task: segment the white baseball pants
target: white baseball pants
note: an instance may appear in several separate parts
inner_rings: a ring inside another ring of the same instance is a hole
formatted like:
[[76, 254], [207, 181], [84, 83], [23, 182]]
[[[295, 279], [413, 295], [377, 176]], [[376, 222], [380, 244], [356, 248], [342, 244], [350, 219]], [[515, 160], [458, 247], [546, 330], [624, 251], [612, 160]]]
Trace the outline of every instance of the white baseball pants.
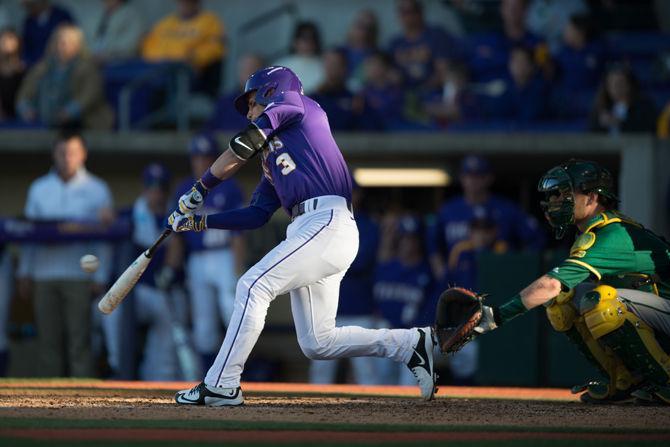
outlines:
[[[351, 359], [351, 372], [355, 383], [361, 385], [379, 385], [383, 384], [382, 376], [380, 372], [380, 366], [381, 362], [385, 363], [389, 360], [380, 358], [368, 357], [356, 357]], [[340, 360], [334, 359], [332, 360], [312, 360], [310, 364], [309, 377], [310, 383], [317, 384], [330, 384], [335, 383]], [[374, 328], [379, 327], [377, 323], [377, 318], [370, 315], [361, 315], [359, 316], [338, 316], [335, 322], [339, 325], [353, 325], [365, 328]]]
[[355, 326], [336, 327], [335, 322], [341, 280], [356, 254], [358, 247], [358, 230], [344, 199], [336, 196], [319, 197], [317, 209], [298, 217], [287, 227], [287, 237], [238, 280], [233, 314], [225, 338], [214, 363], [205, 377], [205, 383], [212, 386], [238, 387], [244, 365], [263, 328], [268, 308], [274, 297], [290, 291], [292, 311], [299, 345], [309, 359], [327, 359], [362, 356], [387, 357], [399, 362], [408, 362], [420, 334], [415, 329], [366, 329]]

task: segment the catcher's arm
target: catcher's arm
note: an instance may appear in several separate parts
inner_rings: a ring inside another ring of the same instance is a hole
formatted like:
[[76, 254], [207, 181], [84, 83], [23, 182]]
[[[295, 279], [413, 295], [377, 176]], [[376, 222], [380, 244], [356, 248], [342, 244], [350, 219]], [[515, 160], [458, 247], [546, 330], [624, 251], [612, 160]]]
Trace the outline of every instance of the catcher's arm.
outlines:
[[561, 291], [561, 282], [553, 277], [547, 275], [543, 275], [528, 286], [520, 293], [521, 299], [525, 308], [529, 310], [535, 307], [542, 305], [546, 303], [558, 295]]
[[492, 313], [496, 326], [500, 326], [531, 309], [544, 304], [560, 294], [562, 287], [561, 282], [551, 276], [543, 275], [501, 306], [492, 308]]

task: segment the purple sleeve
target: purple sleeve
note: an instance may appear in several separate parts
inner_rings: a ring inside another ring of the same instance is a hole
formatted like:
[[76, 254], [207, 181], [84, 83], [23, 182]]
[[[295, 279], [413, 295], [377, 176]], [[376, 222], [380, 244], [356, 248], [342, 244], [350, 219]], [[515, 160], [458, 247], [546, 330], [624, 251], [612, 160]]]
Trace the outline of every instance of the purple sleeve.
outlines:
[[263, 177], [253, 193], [250, 205], [249, 207], [232, 210], [207, 216], [207, 228], [211, 228], [233, 230], [248, 230], [258, 228], [265, 224], [276, 210], [281, 206], [279, 199], [272, 185]]
[[262, 209], [271, 215], [278, 209], [281, 207], [281, 202], [272, 184], [263, 176], [252, 195], [250, 206], [254, 206]]
[[261, 227], [268, 221], [272, 214], [267, 213], [264, 209], [254, 206], [232, 210], [207, 216], [207, 228], [215, 229], [236, 230], [249, 230]]
[[286, 92], [273, 98], [265, 109], [264, 114], [269, 120], [272, 129], [276, 131], [283, 127], [285, 127], [302, 120], [305, 111], [303, 102], [301, 96], [298, 92]]

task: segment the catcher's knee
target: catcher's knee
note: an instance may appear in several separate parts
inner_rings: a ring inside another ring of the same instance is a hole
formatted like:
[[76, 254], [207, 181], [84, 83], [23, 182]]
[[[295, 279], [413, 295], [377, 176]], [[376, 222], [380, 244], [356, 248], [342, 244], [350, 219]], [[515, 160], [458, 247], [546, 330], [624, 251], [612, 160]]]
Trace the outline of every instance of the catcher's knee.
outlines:
[[633, 374], [637, 374], [656, 383], [668, 383], [670, 379], [670, 357], [660, 346], [651, 327], [628, 309], [625, 303], [619, 299], [616, 289], [610, 286], [601, 285], [585, 295], [580, 304], [580, 310], [583, 314], [584, 322], [594, 339], [598, 340], [613, 351], [623, 362]]
[[630, 313], [627, 309], [624, 303], [618, 300], [616, 289], [610, 286], [604, 285], [600, 285], [583, 296], [579, 304], [580, 312], [583, 316], [586, 326], [595, 339], [599, 339], [603, 336], [612, 332], [620, 328], [626, 320], [626, 314]]
[[578, 316], [577, 311], [572, 302], [572, 298], [574, 293], [572, 290], [568, 292], [561, 292], [551, 303], [546, 309], [546, 314], [553, 328], [559, 332], [565, 332], [570, 330], [574, 325], [575, 321]]

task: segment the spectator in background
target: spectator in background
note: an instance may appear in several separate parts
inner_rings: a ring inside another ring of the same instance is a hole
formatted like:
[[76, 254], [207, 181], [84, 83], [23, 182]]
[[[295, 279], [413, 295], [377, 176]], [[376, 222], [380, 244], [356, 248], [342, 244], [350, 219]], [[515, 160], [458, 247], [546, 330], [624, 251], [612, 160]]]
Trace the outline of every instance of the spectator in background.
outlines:
[[300, 22], [296, 25], [291, 43], [290, 54], [279, 59], [273, 64], [287, 67], [294, 71], [301, 81], [303, 86], [304, 93], [308, 95], [314, 92], [322, 83], [325, 75], [321, 57], [322, 50], [320, 33], [316, 24], [309, 21]]
[[478, 114], [478, 108], [477, 99], [470, 85], [470, 75], [466, 65], [459, 63], [452, 63], [446, 70], [441, 80], [442, 86], [441, 90], [427, 96], [424, 102], [424, 109], [428, 116], [433, 120], [441, 127], [447, 127], [453, 123], [465, 121], [475, 118]]
[[379, 26], [377, 16], [372, 10], [365, 9], [358, 12], [347, 34], [347, 42], [343, 48], [347, 60], [348, 74], [348, 86], [352, 91], [357, 92], [362, 88], [364, 80], [364, 60], [378, 50], [378, 42]]
[[[238, 275], [245, 269], [244, 246], [244, 238], [240, 233], [226, 230], [210, 229], [203, 232], [189, 232], [172, 237], [169, 242], [165, 265], [157, 274], [156, 281], [157, 285], [164, 290], [168, 290], [176, 278], [176, 274], [184, 263], [190, 300], [194, 345], [201, 357], [203, 366], [211, 365], [221, 345], [223, 338], [221, 323], [227, 327], [232, 314]], [[218, 143], [213, 135], [204, 133], [194, 136], [189, 145], [192, 177], [185, 179], [175, 190], [176, 200], [190, 189], [195, 181], [200, 178], [221, 153]], [[202, 212], [207, 215], [241, 207], [243, 203], [242, 192], [234, 179], [228, 179], [207, 195]]]
[[[418, 324], [432, 324], [434, 310], [436, 302], [432, 299], [434, 292], [430, 266], [424, 255], [423, 225], [418, 217], [411, 215], [403, 215], [399, 217], [388, 215], [383, 220], [378, 261], [376, 268], [373, 295], [381, 317], [384, 321], [381, 327], [398, 328], [408, 328]], [[416, 380], [410, 371], [387, 359], [386, 363], [387, 379], [386, 384], [412, 385]], [[422, 312], [430, 307], [428, 303], [432, 304], [432, 312]]]
[[554, 76], [556, 84], [551, 93], [552, 97], [553, 108], [558, 118], [571, 119], [578, 117], [585, 118], [589, 113], [595, 89], [602, 74], [602, 68], [607, 54], [603, 44], [595, 35], [594, 24], [587, 15], [575, 15], [570, 17], [563, 34], [563, 44], [553, 55], [555, 70]]
[[362, 114], [363, 102], [362, 98], [354, 96], [346, 86], [347, 74], [347, 59], [343, 50], [333, 49], [323, 53], [323, 64], [325, 76], [323, 82], [311, 97], [320, 105], [327, 114], [329, 123], [332, 130], [351, 130], [355, 128]]
[[509, 59], [511, 50], [520, 46], [529, 48], [536, 62], [542, 64], [546, 62], [548, 53], [546, 46], [538, 36], [529, 31], [526, 27], [526, 10], [527, 4], [526, 0], [502, 0], [500, 4], [500, 15], [503, 26], [503, 31], [476, 35], [471, 38], [471, 46], [469, 58], [469, 66], [476, 81], [485, 81], [503, 76]]
[[399, 77], [392, 65], [390, 57], [382, 52], [376, 52], [366, 59], [364, 65], [365, 81], [361, 94], [365, 102], [365, 108], [370, 110], [372, 117], [366, 125], [373, 130], [385, 130], [403, 128], [405, 122], [404, 115], [404, 98], [399, 83]]
[[259, 55], [253, 54], [247, 54], [240, 57], [237, 63], [237, 86], [231, 91], [221, 96], [216, 102], [215, 109], [206, 126], [207, 130], [233, 130], [237, 131], [242, 128], [246, 127], [249, 123], [248, 119], [237, 111], [234, 105], [234, 100], [244, 89], [247, 79], [254, 73], [265, 66], [264, 60]]
[[[363, 192], [355, 183], [352, 192], [352, 205], [355, 210], [355, 218], [359, 233], [359, 249], [355, 259], [346, 273], [341, 283], [336, 326], [356, 326], [373, 329], [378, 327], [378, 319], [375, 313], [375, 305], [373, 299], [373, 283], [379, 245], [379, 229], [377, 225], [368, 215], [363, 204]], [[368, 357], [355, 357], [350, 359], [354, 381], [358, 384], [367, 385], [383, 384], [378, 369], [379, 359]], [[310, 383], [328, 384], [335, 382], [339, 360], [312, 360], [309, 373]]]
[[437, 26], [430, 26], [426, 24], [423, 13], [423, 4], [418, 0], [400, 0], [397, 4], [397, 12], [402, 28], [402, 34], [393, 38], [389, 48], [394, 63], [401, 72], [404, 87], [411, 89], [426, 90], [432, 90], [439, 87], [439, 78], [438, 73], [445, 70], [449, 59], [454, 58], [456, 45], [452, 38]]
[[152, 28], [142, 44], [142, 57], [149, 62], [160, 62], [165, 61], [182, 62], [188, 64], [195, 71], [195, 88], [213, 95], [217, 93], [219, 87], [222, 60], [226, 53], [226, 49], [224, 44], [225, 34], [224, 26], [216, 14], [202, 10], [201, 0], [176, 0], [177, 11], [161, 20]]
[[71, 25], [63, 25], [53, 35], [49, 51], [43, 59], [29, 70], [20, 87], [17, 100], [17, 110], [22, 120], [29, 123], [40, 123], [52, 127], [79, 127], [106, 130], [112, 128], [114, 116], [105, 99], [101, 76], [98, 68], [86, 50], [81, 29]]
[[23, 26], [23, 60], [29, 67], [38, 62], [44, 55], [53, 33], [57, 29], [62, 25], [67, 24], [74, 24], [74, 20], [69, 12], [60, 6], [52, 5], [49, 0], [21, 0], [27, 14]]
[[605, 58], [605, 49], [601, 41], [596, 38], [594, 24], [588, 15], [575, 15], [570, 17], [563, 32], [563, 44], [556, 52], [554, 56], [558, 71], [557, 75], [560, 87], [566, 93], [595, 88], [602, 74], [602, 68]]
[[96, 60], [101, 63], [108, 63], [135, 57], [138, 53], [139, 43], [145, 29], [144, 21], [141, 15], [128, 0], [104, 0], [104, 8], [96, 22], [97, 23], [91, 45], [91, 53]]
[[526, 17], [526, 21], [529, 31], [542, 38], [547, 42], [551, 51], [556, 52], [562, 43], [565, 29], [572, 15], [583, 15], [589, 12], [587, 4], [584, 0], [530, 0], [527, 10]]
[[[111, 261], [111, 251], [109, 246], [102, 242], [65, 242], [67, 243], [27, 244], [22, 247], [18, 276], [21, 296], [30, 297], [34, 288], [34, 304], [41, 368], [37, 370], [42, 377], [57, 377], [67, 375], [78, 377], [91, 377], [93, 373], [91, 346], [91, 301], [94, 296], [100, 296], [108, 284]], [[107, 183], [86, 171], [87, 148], [82, 137], [74, 133], [60, 133], [55, 142], [53, 154], [54, 166], [50, 173], [35, 180], [29, 188], [25, 211], [26, 218], [34, 220], [80, 221], [109, 223], [113, 220], [112, 199]], [[79, 258], [88, 253], [96, 254], [100, 261], [100, 268], [93, 274], [83, 272], [79, 265]]]
[[531, 50], [523, 47], [516, 47], [509, 53], [508, 74], [501, 84], [502, 90], [491, 95], [482, 97], [481, 104], [482, 108], [481, 112], [485, 117], [524, 126], [539, 121], [547, 116], [548, 109], [547, 99], [549, 92], [549, 86], [535, 64]]
[[514, 249], [527, 249], [540, 250], [544, 245], [544, 236], [535, 219], [525, 213], [514, 203], [491, 192], [494, 176], [488, 159], [477, 155], [471, 155], [464, 158], [461, 163], [459, 180], [464, 194], [455, 197], [443, 204], [438, 212], [436, 222], [431, 228], [429, 241], [431, 264], [435, 277], [445, 285], [448, 280], [447, 262], [455, 245], [470, 237], [470, 223], [473, 219], [485, 216], [494, 221], [498, 230], [498, 238]]
[[621, 66], [615, 66], [607, 71], [604, 79], [599, 88], [590, 117], [590, 127], [592, 131], [601, 132], [607, 132], [614, 135], [621, 133], [636, 132], [645, 132], [652, 133], [656, 131], [657, 121], [657, 111], [654, 103], [641, 93], [636, 79], [628, 68]]
[[0, 123], [14, 120], [16, 116], [15, 102], [17, 93], [25, 73], [26, 68], [20, 57], [20, 39], [18, 34], [14, 31], [10, 29], [0, 30]]

